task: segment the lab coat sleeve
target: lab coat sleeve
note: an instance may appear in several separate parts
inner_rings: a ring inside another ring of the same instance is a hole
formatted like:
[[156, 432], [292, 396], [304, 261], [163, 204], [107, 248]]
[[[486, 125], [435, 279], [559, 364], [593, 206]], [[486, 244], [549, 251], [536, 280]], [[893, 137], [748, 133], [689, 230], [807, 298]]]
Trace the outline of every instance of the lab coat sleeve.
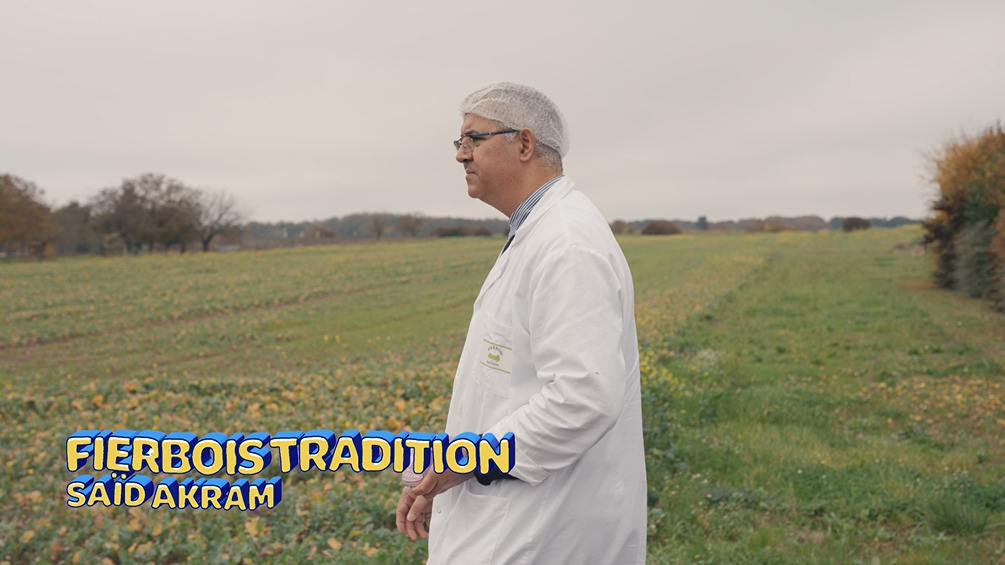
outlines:
[[511, 430], [516, 438], [515, 466], [509, 474], [531, 484], [538, 484], [554, 472], [574, 463], [615, 425], [621, 413], [626, 387], [626, 367], [621, 345], [625, 292], [609, 260], [595, 250], [580, 246], [570, 246], [551, 252], [536, 266], [531, 278], [528, 302], [530, 350], [537, 378], [544, 382], [543, 389], [531, 397], [528, 402], [489, 429], [498, 437]]

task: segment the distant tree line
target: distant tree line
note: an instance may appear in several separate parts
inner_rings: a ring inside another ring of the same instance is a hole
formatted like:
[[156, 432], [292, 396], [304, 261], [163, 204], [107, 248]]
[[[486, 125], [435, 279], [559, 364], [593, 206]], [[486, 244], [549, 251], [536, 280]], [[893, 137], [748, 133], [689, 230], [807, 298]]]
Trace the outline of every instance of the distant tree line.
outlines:
[[937, 264], [933, 274], [934, 282], [945, 288], [955, 289], [971, 297], [990, 299], [997, 310], [1005, 311], [1005, 133], [1000, 122], [975, 135], [963, 135], [950, 139], [926, 157], [931, 181], [938, 187], [938, 195], [932, 206], [933, 216], [924, 221], [925, 245], [937, 254]]
[[429, 217], [418, 213], [404, 214], [376, 213], [357, 213], [339, 217], [334, 217], [324, 220], [297, 222], [252, 222], [246, 225], [244, 231], [245, 243], [251, 246], [269, 246], [292, 245], [329, 242], [337, 239], [423, 237], [434, 236], [508, 234], [508, 222], [503, 219], [470, 219], [450, 217]]
[[763, 232], [776, 232], [794, 230], [803, 231], [838, 230], [851, 231], [873, 227], [897, 227], [902, 225], [917, 224], [921, 221], [899, 216], [890, 219], [882, 218], [834, 217], [829, 222], [818, 216], [802, 216], [792, 217], [770, 216], [763, 219], [753, 218], [715, 222], [709, 222], [706, 216], [700, 216], [697, 221], [648, 219], [629, 222], [622, 220], [616, 220], [609, 225], [615, 234], [627, 233], [660, 234], [706, 231], [746, 232], [750, 233]]
[[216, 236], [240, 231], [246, 217], [234, 196], [222, 191], [196, 189], [164, 175], [150, 174], [124, 180], [117, 186], [103, 189], [86, 203], [74, 201], [56, 209], [44, 202], [44, 192], [33, 183], [9, 174], [0, 175], [0, 252], [6, 255], [43, 257], [89, 253], [108, 254], [135, 253], [146, 251], [178, 249], [181, 253], [196, 245], [206, 252]]
[[469, 225], [460, 225], [456, 226], [435, 228], [430, 234], [437, 237], [475, 236], [491, 236], [492, 232], [488, 228]]
[[640, 233], [647, 235], [672, 235], [682, 233], [681, 229], [676, 223], [662, 220], [655, 220], [647, 223], [642, 229]]
[[[469, 219], [449, 217], [428, 217], [421, 214], [359, 213], [317, 221], [293, 222], [247, 222], [236, 198], [226, 192], [195, 189], [175, 179], [157, 174], [147, 174], [123, 180], [118, 186], [103, 189], [84, 203], [74, 201], [57, 209], [45, 203], [42, 190], [29, 181], [8, 174], [0, 176], [0, 254], [41, 257], [93, 253], [102, 255], [176, 250], [182, 253], [195, 247], [207, 252], [215, 241], [218, 249], [261, 248], [288, 246], [328, 244], [347, 239], [365, 238], [490, 235], [498, 233], [508, 236], [509, 226], [505, 219]], [[828, 223], [818, 216], [752, 218], [733, 221], [709, 222], [705, 215], [696, 221], [651, 219], [628, 222], [618, 219], [610, 224], [613, 232], [663, 235], [699, 231], [775, 232], [789, 230], [817, 231], [823, 229], [843, 229], [847, 231], [872, 227], [891, 227], [918, 222], [907, 218], [832, 218]]]

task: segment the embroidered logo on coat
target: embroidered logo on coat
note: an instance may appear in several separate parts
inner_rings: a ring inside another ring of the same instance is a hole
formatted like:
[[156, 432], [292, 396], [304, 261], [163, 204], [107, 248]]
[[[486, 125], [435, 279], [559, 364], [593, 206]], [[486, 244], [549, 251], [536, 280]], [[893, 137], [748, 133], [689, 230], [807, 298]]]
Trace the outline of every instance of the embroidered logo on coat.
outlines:
[[487, 368], [509, 374], [512, 368], [512, 348], [483, 339], [480, 358], [480, 363]]

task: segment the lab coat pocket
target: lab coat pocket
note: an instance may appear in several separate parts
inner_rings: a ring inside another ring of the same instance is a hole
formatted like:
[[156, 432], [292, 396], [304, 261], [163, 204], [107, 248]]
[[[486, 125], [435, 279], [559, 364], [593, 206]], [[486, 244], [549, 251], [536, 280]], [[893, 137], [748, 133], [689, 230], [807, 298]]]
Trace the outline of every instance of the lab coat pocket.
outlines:
[[494, 320], [486, 314], [483, 314], [483, 329], [481, 341], [478, 345], [478, 366], [475, 372], [475, 380], [478, 385], [487, 391], [502, 398], [509, 398], [510, 377], [513, 365], [513, 332], [511, 328]]
[[455, 521], [463, 526], [450, 525], [445, 527], [452, 533], [450, 539], [444, 539], [440, 548], [441, 563], [465, 563], [478, 564], [491, 562], [501, 540], [500, 534], [507, 529], [507, 516], [510, 504], [510, 499], [489, 495], [473, 493], [471, 489], [461, 486], [457, 500], [448, 519], [451, 523]]

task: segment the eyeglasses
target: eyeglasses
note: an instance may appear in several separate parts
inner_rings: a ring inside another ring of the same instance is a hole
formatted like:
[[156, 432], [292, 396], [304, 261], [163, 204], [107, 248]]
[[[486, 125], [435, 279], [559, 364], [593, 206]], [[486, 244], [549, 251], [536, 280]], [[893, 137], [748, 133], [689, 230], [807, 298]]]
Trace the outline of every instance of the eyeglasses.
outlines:
[[[472, 151], [474, 147], [474, 140], [484, 138], [495, 135], [509, 133], [514, 133], [518, 131], [514, 129], [507, 129], [498, 131], [482, 133], [473, 133], [462, 135], [459, 139], [454, 141], [453, 144], [456, 150], [460, 151], [462, 148], [466, 151]], [[471, 138], [471, 145], [462, 143], [465, 137]]]

